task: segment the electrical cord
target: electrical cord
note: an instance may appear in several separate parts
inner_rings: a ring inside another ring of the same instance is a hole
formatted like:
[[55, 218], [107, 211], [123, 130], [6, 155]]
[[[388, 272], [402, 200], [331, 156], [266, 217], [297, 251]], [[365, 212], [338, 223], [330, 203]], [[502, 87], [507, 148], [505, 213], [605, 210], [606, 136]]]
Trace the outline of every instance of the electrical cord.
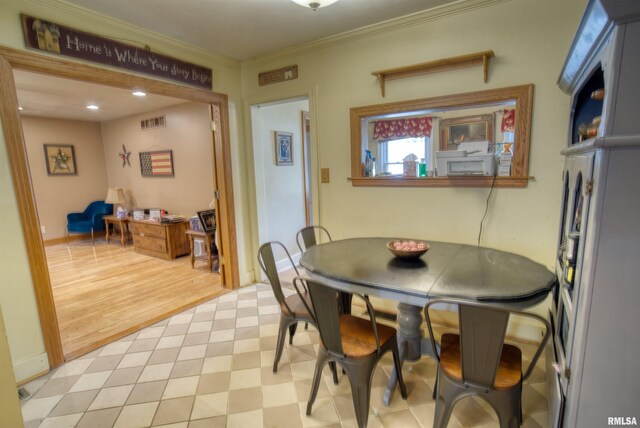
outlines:
[[483, 223], [487, 215], [489, 207], [490, 200], [494, 189], [496, 177], [494, 173], [493, 177], [490, 191], [487, 197], [485, 211], [480, 223], [479, 232], [477, 241], [477, 245], [479, 248], [481, 239], [483, 228]]

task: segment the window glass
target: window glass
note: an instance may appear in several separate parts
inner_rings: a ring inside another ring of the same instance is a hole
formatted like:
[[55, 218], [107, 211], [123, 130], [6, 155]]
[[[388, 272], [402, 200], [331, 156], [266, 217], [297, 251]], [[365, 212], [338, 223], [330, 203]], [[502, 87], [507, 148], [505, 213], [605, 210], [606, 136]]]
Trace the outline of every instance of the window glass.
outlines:
[[429, 165], [428, 155], [431, 151], [428, 147], [430, 139], [426, 137], [418, 137], [416, 138], [409, 138], [390, 140], [381, 144], [381, 171], [394, 175], [401, 175], [403, 172], [403, 160], [407, 155], [414, 154], [420, 162], [423, 158]]

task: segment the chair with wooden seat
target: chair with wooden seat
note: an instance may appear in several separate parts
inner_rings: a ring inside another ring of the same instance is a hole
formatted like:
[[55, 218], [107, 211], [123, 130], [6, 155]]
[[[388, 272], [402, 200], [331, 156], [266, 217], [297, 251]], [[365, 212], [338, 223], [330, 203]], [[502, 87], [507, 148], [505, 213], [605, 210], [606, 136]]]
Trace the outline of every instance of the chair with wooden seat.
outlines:
[[333, 241], [327, 229], [322, 226], [316, 225], [311, 225], [303, 228], [297, 232], [296, 237], [296, 242], [301, 252], [303, 252], [310, 248], [314, 246], [319, 242], [320, 238], [325, 239], [329, 242]]
[[[286, 297], [283, 293], [274, 255], [274, 247], [280, 247], [288, 259], [297, 276], [299, 273], [288, 251], [284, 245], [277, 241], [273, 241], [263, 244], [258, 251], [258, 261], [262, 270], [268, 279], [275, 297], [280, 307], [281, 314], [275, 355], [273, 367], [273, 373], [277, 372], [278, 364], [282, 354], [287, 330], [289, 331], [289, 344], [291, 345], [296, 331], [298, 322], [310, 323], [315, 325], [315, 321], [308, 311], [310, 301], [308, 293], [295, 293]], [[335, 371], [335, 364], [331, 367], [334, 373], [334, 382], [337, 383], [337, 375]]]
[[[366, 427], [368, 418], [373, 373], [377, 364], [386, 352], [392, 352], [395, 368], [398, 375], [398, 381], [403, 399], [407, 398], [406, 388], [403, 380], [397, 342], [396, 330], [392, 327], [377, 323], [372, 306], [363, 296], [357, 295], [365, 302], [370, 319], [365, 319], [342, 313], [339, 301], [339, 291], [319, 282], [294, 278], [294, 286], [319, 330], [321, 341], [311, 390], [307, 406], [306, 414], [311, 415], [312, 407], [317, 395], [323, 369], [326, 364], [337, 363], [349, 377], [358, 427]], [[311, 306], [306, 298], [302, 300], [307, 290], [311, 298]]]
[[[438, 362], [438, 369], [435, 390], [436, 405], [433, 428], [446, 427], [455, 403], [462, 398], [473, 395], [481, 397], [491, 405], [498, 415], [501, 428], [517, 428], [522, 422], [522, 384], [531, 374], [550, 334], [550, 326], [546, 320], [535, 314], [511, 310], [480, 302], [471, 302], [448, 299], [437, 299], [428, 303], [425, 308], [425, 317], [433, 349], [441, 349], [436, 355]], [[508, 323], [511, 314], [536, 320], [544, 327], [545, 333], [526, 371], [523, 376], [521, 350], [516, 346], [504, 343]], [[447, 333], [442, 335], [439, 348], [436, 346], [429, 311], [432, 305], [443, 304], [458, 306], [459, 334]]]

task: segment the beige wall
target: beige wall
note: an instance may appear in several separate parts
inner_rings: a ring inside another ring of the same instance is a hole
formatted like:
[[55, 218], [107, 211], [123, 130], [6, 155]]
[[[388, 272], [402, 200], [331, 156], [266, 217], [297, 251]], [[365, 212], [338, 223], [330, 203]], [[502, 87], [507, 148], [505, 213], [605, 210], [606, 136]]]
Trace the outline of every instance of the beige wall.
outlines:
[[[208, 209], [213, 196], [213, 185], [214, 181], [212, 152], [213, 142], [210, 127], [209, 105], [197, 103], [185, 103], [180, 105], [158, 111], [102, 123], [102, 134], [109, 187], [121, 187], [125, 192], [128, 208], [161, 208], [167, 210], [170, 214], [195, 215], [197, 211]], [[141, 177], [139, 152], [157, 150], [173, 150], [174, 177]], [[160, 116], [166, 115], [166, 127], [141, 130], [140, 119]], [[122, 153], [123, 144], [130, 153], [130, 166], [123, 166], [118, 153]]]
[[[52, 119], [22, 116], [22, 125], [29, 161], [30, 170], [40, 223], [46, 229], [42, 239], [47, 240], [65, 237], [66, 215], [71, 212], [82, 212], [90, 202], [105, 199], [108, 187], [104, 151], [99, 123], [82, 121]], [[51, 176], [47, 174], [43, 145], [50, 144], [70, 144], [74, 146], [76, 159], [77, 175], [65, 176]]]
[[[489, 189], [461, 188], [355, 188], [347, 180], [350, 174], [350, 143], [349, 108], [358, 106], [429, 97], [531, 83], [535, 85], [530, 162], [530, 175], [535, 176], [526, 189], [495, 189], [494, 196], [485, 224], [482, 245], [523, 254], [550, 267], [553, 262], [559, 213], [561, 158], [559, 152], [565, 144], [569, 111], [569, 98], [557, 88], [556, 81], [586, 2], [582, 0], [552, 1], [511, 0], [449, 14], [450, 8], [440, 9], [442, 17], [427, 13], [385, 31], [355, 32], [348, 38], [332, 40], [243, 63], [243, 81], [245, 96], [264, 100], [281, 98], [280, 93], [317, 87], [317, 101], [311, 105], [314, 135], [315, 175], [320, 167], [331, 169], [331, 183], [320, 185], [320, 223], [327, 227], [335, 238], [359, 236], [401, 236], [475, 244]], [[372, 71], [487, 50], [494, 49], [496, 56], [491, 62], [488, 83], [483, 83], [481, 68], [457, 70], [387, 82], [386, 98], [382, 98], [378, 84]], [[256, 77], [257, 72], [280, 67], [289, 64], [298, 64], [299, 79], [259, 88]]]

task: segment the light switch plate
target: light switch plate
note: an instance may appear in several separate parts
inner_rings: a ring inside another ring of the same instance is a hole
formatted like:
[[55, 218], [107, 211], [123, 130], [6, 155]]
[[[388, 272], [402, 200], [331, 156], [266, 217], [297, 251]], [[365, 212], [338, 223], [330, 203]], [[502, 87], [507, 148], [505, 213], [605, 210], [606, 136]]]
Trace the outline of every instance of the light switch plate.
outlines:
[[321, 168], [321, 183], [329, 183], [330, 181], [330, 172], [329, 168]]

